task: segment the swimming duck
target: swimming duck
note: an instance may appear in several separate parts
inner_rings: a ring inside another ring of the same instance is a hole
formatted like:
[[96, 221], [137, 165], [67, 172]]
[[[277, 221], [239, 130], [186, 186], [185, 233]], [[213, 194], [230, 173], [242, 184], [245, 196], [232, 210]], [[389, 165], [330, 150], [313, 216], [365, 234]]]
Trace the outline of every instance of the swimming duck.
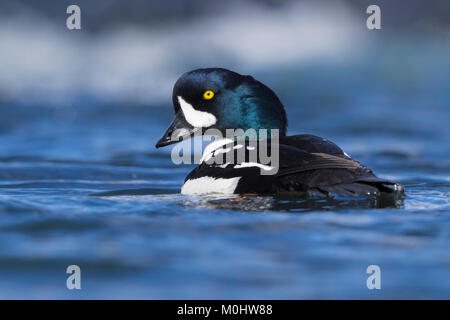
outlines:
[[[287, 117], [283, 105], [275, 93], [265, 85], [252, 77], [221, 68], [208, 68], [193, 70], [184, 74], [175, 82], [172, 98], [176, 117], [163, 136], [156, 144], [156, 148], [166, 146], [192, 137], [196, 134], [202, 134], [208, 129], [214, 129], [226, 136], [227, 129], [241, 129], [252, 134], [216, 140], [206, 147], [199, 165], [186, 178], [181, 190], [182, 194], [260, 194], [303, 193], [321, 196], [345, 196], [395, 194], [403, 194], [403, 187], [399, 184], [378, 177], [369, 169], [349, 156], [334, 143], [326, 139], [308, 134], [287, 136]], [[279, 159], [275, 165], [261, 161], [260, 153], [249, 160], [249, 154], [258, 148], [262, 142], [270, 144], [269, 153], [276, 149]], [[238, 151], [243, 151], [244, 156], [239, 161], [220, 161], [216, 158], [233, 154], [235, 160]], [[268, 133], [264, 136], [258, 132], [265, 128]], [[277, 140], [271, 132], [278, 132]]]

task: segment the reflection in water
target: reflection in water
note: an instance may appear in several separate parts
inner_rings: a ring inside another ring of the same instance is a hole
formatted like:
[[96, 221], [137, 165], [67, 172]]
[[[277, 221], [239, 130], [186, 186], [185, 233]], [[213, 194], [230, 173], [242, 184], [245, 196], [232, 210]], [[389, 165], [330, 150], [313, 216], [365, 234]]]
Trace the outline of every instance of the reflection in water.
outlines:
[[304, 197], [302, 198], [290, 196], [236, 196], [230, 197], [218, 197], [190, 198], [180, 203], [181, 206], [190, 207], [208, 207], [214, 209], [225, 209], [243, 211], [272, 211], [295, 212], [302, 212], [347, 209], [393, 208], [401, 208], [403, 204], [403, 198], [381, 197], [346, 197], [324, 198], [310, 198]]
[[185, 208], [200, 208], [225, 209], [243, 211], [270, 211], [301, 212], [331, 210], [348, 209], [394, 208], [401, 208], [403, 205], [403, 197], [386, 195], [381, 196], [339, 197], [312, 197], [304, 195], [285, 195], [269, 196], [247, 195], [222, 195], [194, 196], [174, 195], [178, 190], [164, 188], [142, 188], [138, 189], [130, 189], [116, 190], [91, 194], [90, 196], [101, 197], [129, 197], [151, 195], [173, 195], [182, 199], [178, 204]]

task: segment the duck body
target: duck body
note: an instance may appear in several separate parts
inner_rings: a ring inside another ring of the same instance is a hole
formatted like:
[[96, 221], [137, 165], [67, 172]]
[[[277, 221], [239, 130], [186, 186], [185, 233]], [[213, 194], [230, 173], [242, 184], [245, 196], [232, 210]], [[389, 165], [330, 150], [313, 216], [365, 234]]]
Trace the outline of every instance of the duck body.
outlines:
[[[281, 137], [278, 144], [274, 146], [279, 149], [279, 165], [277, 173], [270, 175], [262, 175], [261, 172], [269, 165], [250, 161], [247, 154], [243, 162], [216, 164], [224, 161], [213, 161], [211, 165], [203, 161], [186, 177], [181, 193], [198, 195], [207, 194], [285, 194], [290, 193], [305, 194], [309, 196], [354, 196], [402, 193], [403, 189], [401, 185], [376, 177], [371, 170], [354, 160], [333, 142], [313, 135], [304, 134], [300, 135]], [[226, 157], [227, 153], [235, 152], [239, 142], [229, 142], [222, 144], [218, 143], [215, 148], [206, 149], [202, 159], [210, 159], [216, 156]], [[249, 144], [244, 142], [242, 148], [247, 150]]]
[[[162, 147], [191, 137], [197, 132], [212, 128], [224, 133], [229, 129], [256, 130], [254, 135], [215, 140], [206, 147], [199, 165], [187, 175], [181, 190], [181, 194], [272, 194], [289, 193], [325, 196], [350, 196], [392, 194], [403, 194], [403, 187], [398, 184], [378, 177], [368, 168], [354, 160], [335, 144], [327, 139], [307, 134], [286, 136], [287, 118], [283, 105], [272, 90], [250, 76], [244, 76], [226, 69], [210, 68], [191, 71], [182, 75], [174, 86], [173, 97], [175, 119], [155, 147]], [[268, 154], [278, 154], [277, 161], [268, 163], [257, 150], [264, 145], [268, 148]], [[260, 136], [257, 130], [277, 130], [280, 136]]]

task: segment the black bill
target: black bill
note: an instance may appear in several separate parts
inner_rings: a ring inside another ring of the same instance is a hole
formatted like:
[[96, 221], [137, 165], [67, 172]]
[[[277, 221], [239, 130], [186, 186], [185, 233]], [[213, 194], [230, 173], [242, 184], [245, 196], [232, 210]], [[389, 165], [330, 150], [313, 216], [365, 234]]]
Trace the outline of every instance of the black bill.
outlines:
[[172, 144], [180, 141], [184, 139], [192, 137], [196, 131], [200, 130], [200, 128], [196, 128], [191, 125], [186, 121], [184, 116], [182, 112], [178, 111], [175, 116], [174, 120], [166, 131], [161, 139], [156, 143], [155, 147], [158, 148]]

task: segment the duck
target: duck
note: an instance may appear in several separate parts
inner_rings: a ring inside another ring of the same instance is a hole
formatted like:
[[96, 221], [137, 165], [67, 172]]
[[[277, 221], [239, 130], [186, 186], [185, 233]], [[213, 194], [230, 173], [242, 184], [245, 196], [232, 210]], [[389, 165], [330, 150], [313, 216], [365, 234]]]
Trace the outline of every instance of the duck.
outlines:
[[[253, 77], [222, 68], [202, 68], [187, 72], [180, 76], [173, 88], [172, 99], [175, 115], [174, 119], [155, 147], [159, 148], [192, 138], [197, 135], [206, 135], [207, 131], [213, 130], [218, 133], [218, 137], [206, 147], [198, 164], [187, 176], [181, 189], [181, 194], [192, 195], [224, 194], [244, 195], [293, 194], [322, 197], [380, 195], [404, 195], [403, 185], [376, 176], [373, 171], [352, 158], [332, 141], [311, 134], [287, 135], [288, 120], [284, 106], [274, 91]], [[277, 155], [277, 161], [269, 162], [254, 151], [264, 145], [269, 153]], [[232, 137], [226, 136], [229, 130], [235, 133]], [[241, 152], [241, 157], [236, 156], [237, 152]]]

